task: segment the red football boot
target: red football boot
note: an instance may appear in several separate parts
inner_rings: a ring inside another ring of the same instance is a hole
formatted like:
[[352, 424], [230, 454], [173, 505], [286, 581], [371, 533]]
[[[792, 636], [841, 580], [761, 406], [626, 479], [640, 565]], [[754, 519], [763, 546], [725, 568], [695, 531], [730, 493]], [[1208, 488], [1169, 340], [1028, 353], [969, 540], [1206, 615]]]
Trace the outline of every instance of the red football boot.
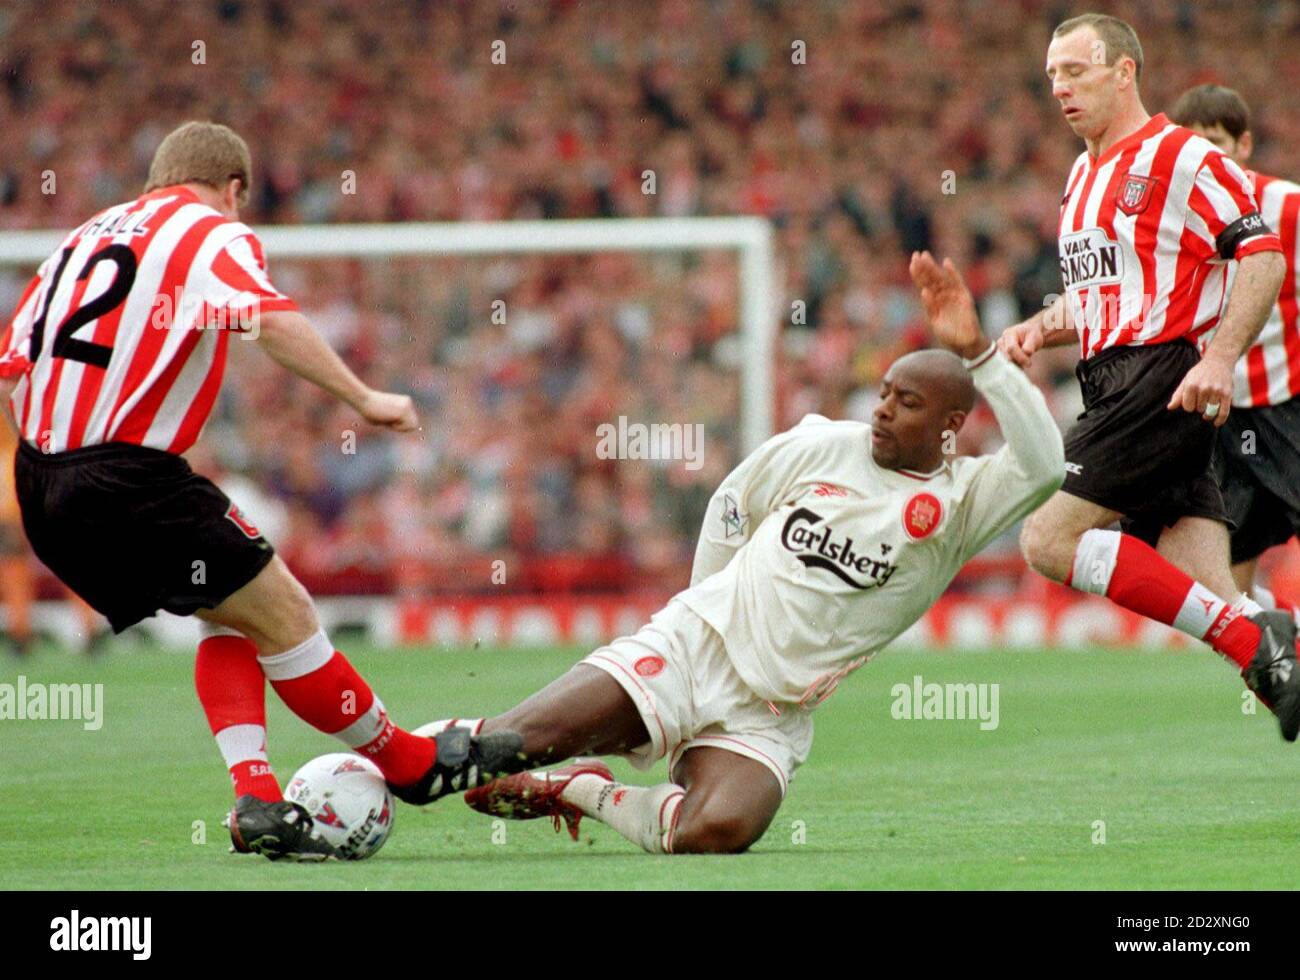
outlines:
[[548, 772], [526, 772], [500, 777], [465, 793], [465, 801], [474, 810], [492, 816], [523, 820], [551, 817], [557, 833], [563, 820], [573, 840], [578, 841], [580, 820], [585, 815], [579, 808], [563, 800], [560, 794], [577, 775], [593, 774], [612, 782], [613, 776], [608, 766], [598, 759], [580, 759], [565, 767]]

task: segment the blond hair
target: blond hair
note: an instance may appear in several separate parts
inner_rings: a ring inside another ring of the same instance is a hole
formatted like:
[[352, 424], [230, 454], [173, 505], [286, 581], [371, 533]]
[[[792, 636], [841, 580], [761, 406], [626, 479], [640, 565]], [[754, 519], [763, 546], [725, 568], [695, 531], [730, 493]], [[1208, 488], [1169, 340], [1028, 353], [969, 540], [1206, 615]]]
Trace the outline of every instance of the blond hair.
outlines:
[[251, 183], [251, 158], [246, 142], [229, 127], [211, 122], [189, 121], [178, 127], [166, 136], [154, 153], [144, 193], [160, 188], [188, 183], [199, 183], [221, 190], [231, 178], [238, 178], [241, 184], [237, 200], [241, 207], [247, 205]]

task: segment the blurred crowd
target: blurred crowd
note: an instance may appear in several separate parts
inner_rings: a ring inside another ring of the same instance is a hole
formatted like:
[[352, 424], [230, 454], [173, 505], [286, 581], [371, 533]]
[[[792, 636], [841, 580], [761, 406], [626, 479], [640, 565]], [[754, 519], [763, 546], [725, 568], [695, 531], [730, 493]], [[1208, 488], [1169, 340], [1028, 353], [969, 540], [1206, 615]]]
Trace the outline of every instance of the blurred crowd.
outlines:
[[[329, 0], [302, 4], [281, 0], [16, 0], [0, 9], [0, 228], [70, 228], [98, 209], [138, 194], [153, 148], [172, 126], [188, 117], [225, 121], [249, 140], [256, 170], [250, 224], [760, 214], [775, 223], [782, 277], [777, 404], [781, 428], [810, 412], [866, 419], [880, 374], [896, 356], [927, 342], [905, 265], [914, 248], [952, 256], [965, 268], [990, 334], [1029, 314], [1060, 287], [1054, 229], [1066, 173], [1081, 147], [1059, 116], [1042, 68], [1052, 26], [1085, 7], [1046, 0]], [[738, 456], [737, 264], [727, 253], [289, 262], [270, 256], [272, 276], [370, 383], [412, 393], [425, 415], [419, 437], [387, 438], [235, 342], [224, 396], [193, 461], [237, 496], [313, 588], [340, 591], [677, 587], [684, 583], [704, 503]], [[1190, 84], [1214, 80], [1236, 86], [1254, 108], [1258, 169], [1296, 177], [1299, 5], [1291, 0], [1106, 2], [1087, 4], [1133, 22], [1145, 46], [1144, 99], [1154, 113]], [[704, 466], [598, 458], [596, 426], [619, 418], [704, 425]], [[1041, 357], [1034, 370], [1064, 425], [1079, 409], [1069, 349]], [[964, 452], [996, 446], [997, 428], [984, 410], [963, 431]], [[0, 270], [0, 301], [12, 308], [21, 277]]]

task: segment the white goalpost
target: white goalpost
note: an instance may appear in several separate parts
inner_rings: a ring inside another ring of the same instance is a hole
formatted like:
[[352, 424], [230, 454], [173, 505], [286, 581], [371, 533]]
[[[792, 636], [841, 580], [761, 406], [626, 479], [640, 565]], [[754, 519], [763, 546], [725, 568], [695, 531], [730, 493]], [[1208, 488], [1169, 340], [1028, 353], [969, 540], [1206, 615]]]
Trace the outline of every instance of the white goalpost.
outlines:
[[[279, 258], [382, 258], [386, 256], [474, 256], [528, 253], [584, 253], [606, 251], [680, 251], [729, 249], [737, 252], [739, 269], [740, 396], [739, 445], [745, 455], [774, 433], [774, 374], [773, 351], [776, 333], [775, 309], [777, 281], [771, 224], [764, 219], [749, 216], [532, 221], [365, 224], [265, 227], [257, 230], [272, 263]], [[58, 247], [64, 232], [22, 231], [0, 233], [0, 266], [33, 265], [42, 261]]]

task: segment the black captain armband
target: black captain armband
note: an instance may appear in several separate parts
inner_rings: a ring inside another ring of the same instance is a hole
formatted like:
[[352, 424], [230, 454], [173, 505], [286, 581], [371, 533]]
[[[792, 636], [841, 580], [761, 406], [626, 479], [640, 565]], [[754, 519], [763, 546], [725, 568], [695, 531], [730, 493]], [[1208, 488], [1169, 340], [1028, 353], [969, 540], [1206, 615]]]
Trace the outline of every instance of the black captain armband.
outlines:
[[1216, 248], [1219, 256], [1225, 260], [1232, 260], [1235, 256], [1238, 248], [1246, 240], [1265, 234], [1271, 234], [1271, 230], [1258, 212], [1251, 212], [1240, 217], [1225, 227], [1216, 239]]

